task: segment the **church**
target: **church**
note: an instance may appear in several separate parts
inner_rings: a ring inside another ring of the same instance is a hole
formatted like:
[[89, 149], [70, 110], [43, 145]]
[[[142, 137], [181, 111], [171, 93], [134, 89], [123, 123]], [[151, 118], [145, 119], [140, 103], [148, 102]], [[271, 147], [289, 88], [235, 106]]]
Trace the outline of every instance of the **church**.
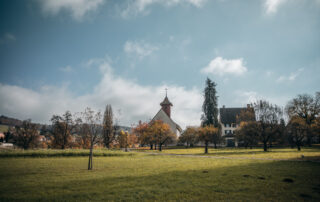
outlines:
[[180, 126], [174, 122], [171, 118], [171, 108], [173, 105], [169, 100], [166, 92], [166, 96], [164, 99], [160, 104], [161, 108], [158, 112], [151, 121], [160, 120], [169, 125], [172, 132], [178, 136], [181, 134], [182, 130]]

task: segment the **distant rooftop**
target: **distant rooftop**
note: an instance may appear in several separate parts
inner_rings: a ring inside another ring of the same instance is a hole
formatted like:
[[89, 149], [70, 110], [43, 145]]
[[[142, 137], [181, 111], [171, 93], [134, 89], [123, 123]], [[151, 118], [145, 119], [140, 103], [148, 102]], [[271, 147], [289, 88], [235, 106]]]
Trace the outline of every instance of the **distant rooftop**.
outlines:
[[242, 110], [246, 110], [247, 108], [243, 107], [245, 108], [227, 108], [223, 107], [219, 109], [220, 117], [220, 119], [221, 123], [225, 124], [229, 124], [231, 125], [232, 123], [236, 123], [236, 116], [239, 115]]

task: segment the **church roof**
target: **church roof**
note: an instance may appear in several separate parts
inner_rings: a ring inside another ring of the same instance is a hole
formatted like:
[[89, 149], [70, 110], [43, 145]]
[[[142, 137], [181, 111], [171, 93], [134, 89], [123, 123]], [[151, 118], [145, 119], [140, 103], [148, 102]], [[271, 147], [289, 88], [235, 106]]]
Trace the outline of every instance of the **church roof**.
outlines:
[[160, 103], [161, 107], [163, 105], [168, 105], [173, 106], [171, 102], [169, 100], [167, 96], [166, 96], [164, 100]]
[[220, 108], [220, 119], [221, 123], [225, 124], [229, 124], [236, 123], [236, 116], [239, 115], [242, 110], [246, 110], [246, 108], [228, 108], [222, 107], [224, 108]]
[[[157, 120], [162, 120], [164, 122], [169, 124], [171, 128], [173, 125], [176, 127], [171, 129], [174, 131], [174, 129], [176, 129], [180, 132], [182, 131], [181, 127], [177, 124], [167, 115], [163, 109], [160, 109], [157, 114], [156, 114], [152, 120], [152, 121]], [[165, 119], [164, 119], [160, 117], [165, 117]]]

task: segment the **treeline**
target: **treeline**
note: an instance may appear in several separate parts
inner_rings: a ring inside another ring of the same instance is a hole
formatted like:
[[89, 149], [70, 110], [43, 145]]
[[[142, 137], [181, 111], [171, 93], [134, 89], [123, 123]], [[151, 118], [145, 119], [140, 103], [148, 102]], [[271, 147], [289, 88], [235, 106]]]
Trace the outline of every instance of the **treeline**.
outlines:
[[[268, 101], [262, 100], [252, 103], [250, 107], [240, 112], [236, 119], [239, 126], [235, 133], [235, 137], [239, 147], [253, 148], [251, 147], [263, 146], [264, 151], [273, 146], [287, 146], [296, 147], [299, 151], [303, 145], [310, 146], [315, 143], [320, 143], [320, 93], [318, 92], [313, 96], [305, 94], [303, 95], [299, 95], [295, 98], [289, 101], [284, 110], [280, 107], [272, 104]], [[221, 135], [221, 127], [219, 123], [217, 128], [212, 125], [204, 127], [188, 127], [179, 138], [179, 142], [188, 146], [191, 146], [201, 141], [205, 141], [213, 143], [215, 146], [224, 142], [224, 138]], [[284, 117], [287, 117], [287, 122], [285, 121]]]
[[33, 123], [29, 120], [21, 121], [21, 124], [14, 127], [9, 127], [8, 131], [4, 133], [5, 136], [4, 141], [8, 143], [12, 143], [17, 146], [24, 149], [37, 148], [47, 148], [58, 149], [77, 148], [90, 149], [92, 143], [96, 147], [119, 148], [134, 147], [137, 142], [135, 135], [128, 133], [131, 131], [124, 131], [121, 126], [114, 122], [114, 119], [111, 105], [107, 105], [103, 116], [100, 112], [95, 113], [92, 109], [88, 108], [83, 112], [72, 115], [70, 111], [66, 111], [63, 115], [53, 115], [51, 119], [51, 125], [41, 125]]
[[13, 126], [20, 126], [22, 125], [22, 121], [17, 119], [12, 118], [1, 115], [0, 118], [0, 124], [4, 125]]
[[[281, 145], [295, 147], [295, 145], [299, 151], [303, 145], [310, 146], [315, 143], [320, 143], [320, 92], [318, 92], [313, 96], [305, 94], [303, 95], [299, 95], [295, 98], [289, 101], [284, 110], [277, 106], [273, 105], [266, 101], [260, 101], [254, 104], [254, 111], [256, 116], [256, 120], [243, 120], [243, 111], [239, 116], [238, 121], [240, 124], [240, 128], [236, 133], [236, 137], [242, 146], [249, 147], [257, 146], [261, 142], [263, 143], [265, 152], [266, 150], [273, 145]], [[288, 119], [286, 124], [282, 115], [286, 115]]]

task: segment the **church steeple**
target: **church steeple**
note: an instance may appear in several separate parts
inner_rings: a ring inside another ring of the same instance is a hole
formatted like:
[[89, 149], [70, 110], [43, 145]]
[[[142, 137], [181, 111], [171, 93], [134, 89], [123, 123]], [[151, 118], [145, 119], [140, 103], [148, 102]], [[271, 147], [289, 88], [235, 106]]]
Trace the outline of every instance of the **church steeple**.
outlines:
[[171, 106], [173, 106], [171, 102], [169, 100], [167, 96], [167, 88], [166, 91], [166, 96], [163, 101], [163, 102], [160, 103], [161, 106], [165, 113], [170, 117], [171, 113]]

